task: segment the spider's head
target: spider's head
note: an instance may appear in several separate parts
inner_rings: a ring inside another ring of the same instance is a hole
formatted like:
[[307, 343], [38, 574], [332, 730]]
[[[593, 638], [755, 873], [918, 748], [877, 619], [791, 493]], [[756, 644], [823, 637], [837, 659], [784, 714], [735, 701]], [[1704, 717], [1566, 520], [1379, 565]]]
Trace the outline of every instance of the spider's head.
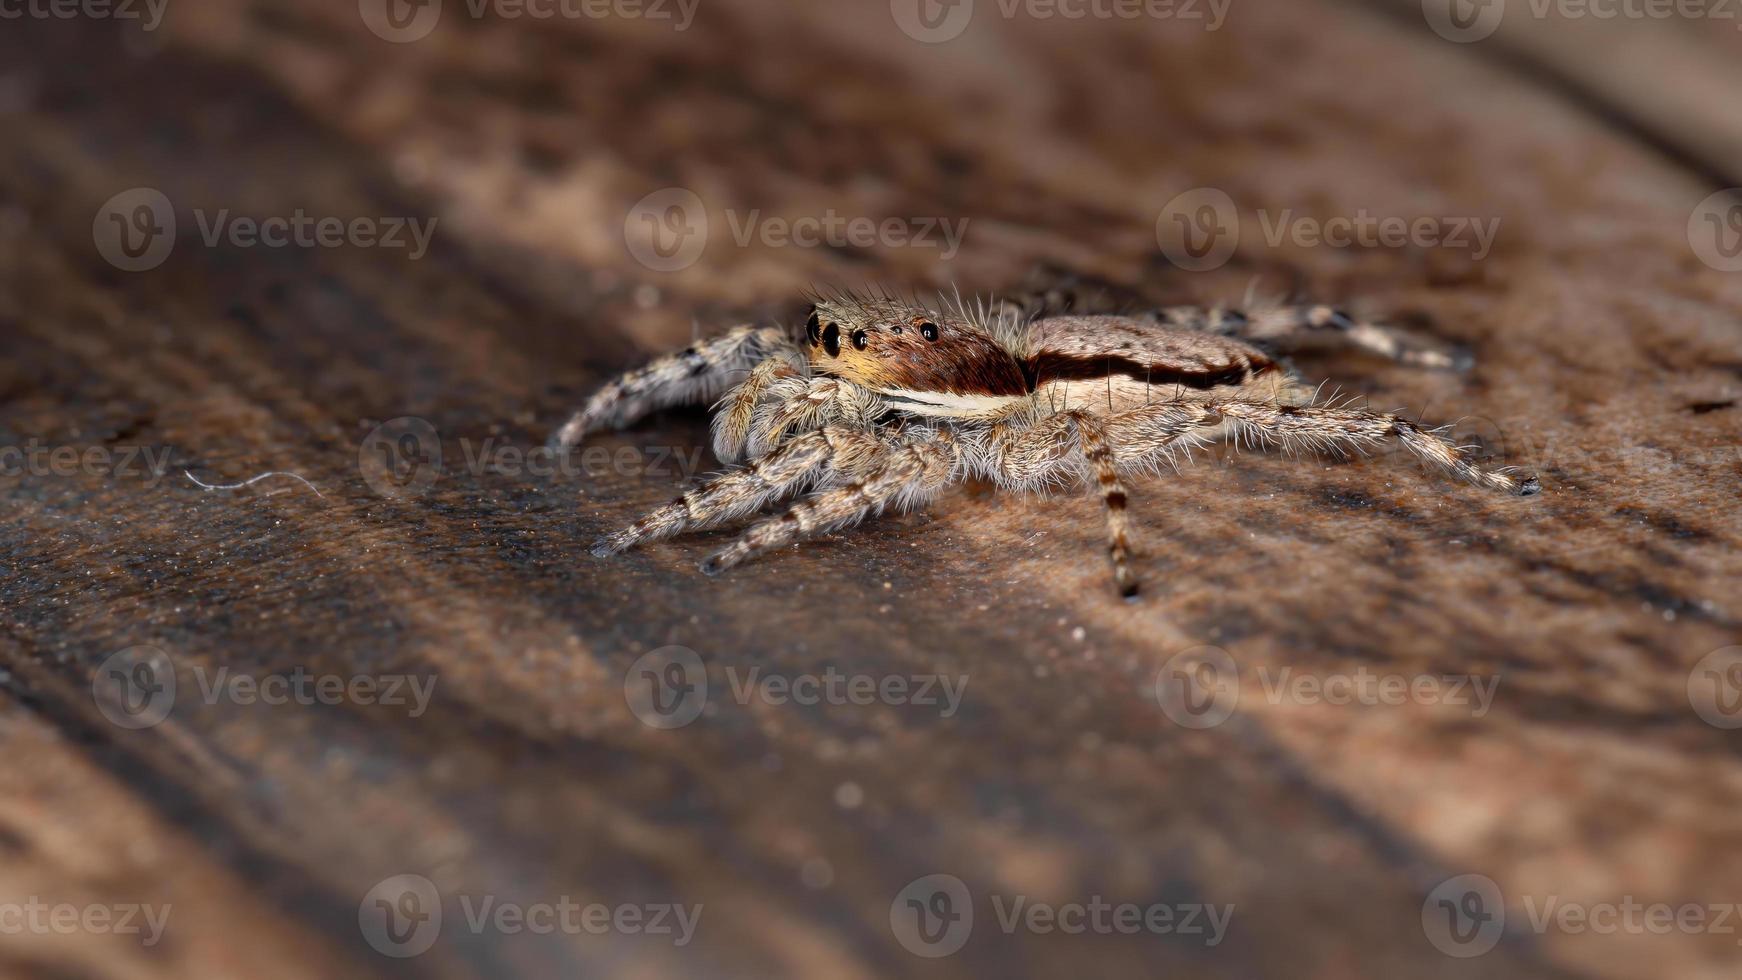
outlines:
[[964, 399], [1007, 398], [1026, 395], [1030, 388], [1017, 359], [987, 333], [960, 317], [894, 301], [820, 300], [808, 313], [804, 346], [812, 368], [819, 373], [843, 379], [893, 397], [962, 406]]

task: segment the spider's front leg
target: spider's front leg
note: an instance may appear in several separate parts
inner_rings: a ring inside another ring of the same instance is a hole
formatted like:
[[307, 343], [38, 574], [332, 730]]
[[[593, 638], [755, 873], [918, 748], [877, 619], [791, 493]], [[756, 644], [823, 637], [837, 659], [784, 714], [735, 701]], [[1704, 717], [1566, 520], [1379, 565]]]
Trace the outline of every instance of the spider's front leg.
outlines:
[[661, 357], [609, 381], [586, 402], [552, 438], [550, 444], [557, 449], [570, 448], [590, 433], [609, 427], [622, 427], [660, 408], [715, 398], [743, 376], [752, 366], [793, 346], [784, 328], [740, 326], [719, 337], [695, 343], [681, 351]]
[[845, 471], [834, 474], [825, 487], [778, 516], [753, 525], [733, 544], [709, 557], [700, 567], [705, 574], [715, 575], [757, 555], [814, 534], [848, 527], [889, 508], [910, 509], [927, 503], [950, 482], [957, 470], [959, 451], [953, 435], [946, 429], [882, 443], [879, 451], [860, 466], [858, 475]]
[[856, 475], [879, 463], [889, 446], [884, 437], [874, 432], [839, 426], [829, 426], [791, 439], [761, 458], [706, 482], [624, 528], [599, 539], [590, 550], [596, 556], [607, 556], [647, 542], [659, 540], [690, 530], [705, 529], [751, 513], [772, 502], [793, 495], [836, 474]]

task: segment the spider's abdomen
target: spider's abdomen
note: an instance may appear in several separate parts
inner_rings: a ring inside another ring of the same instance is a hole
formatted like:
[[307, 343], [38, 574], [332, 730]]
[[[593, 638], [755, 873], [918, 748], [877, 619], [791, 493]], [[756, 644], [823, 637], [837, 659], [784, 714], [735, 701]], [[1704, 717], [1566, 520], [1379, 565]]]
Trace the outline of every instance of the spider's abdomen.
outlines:
[[1257, 348], [1228, 337], [1176, 330], [1121, 316], [1059, 316], [1036, 321], [1031, 327], [1025, 368], [1031, 390], [1047, 405], [1101, 412], [1122, 411], [1161, 401], [1206, 401], [1253, 398], [1274, 399], [1290, 384], [1286, 371]]

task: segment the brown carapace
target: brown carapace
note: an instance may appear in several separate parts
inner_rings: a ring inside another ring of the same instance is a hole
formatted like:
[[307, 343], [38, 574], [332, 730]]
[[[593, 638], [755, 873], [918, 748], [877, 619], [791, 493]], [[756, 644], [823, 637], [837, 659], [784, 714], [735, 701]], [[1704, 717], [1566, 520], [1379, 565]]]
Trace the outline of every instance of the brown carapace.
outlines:
[[847, 295], [817, 298], [799, 334], [780, 327], [741, 327], [607, 382], [552, 440], [566, 448], [597, 429], [623, 425], [660, 407], [723, 396], [714, 419], [714, 449], [722, 462], [746, 462], [594, 544], [594, 555], [608, 555], [644, 543], [746, 517], [788, 496], [808, 495], [782, 514], [762, 520], [701, 565], [709, 575], [804, 537], [846, 527], [886, 509], [923, 506], [952, 483], [975, 476], [1021, 492], [1088, 484], [1099, 489], [1107, 517], [1107, 549], [1120, 594], [1136, 595], [1124, 478], [1174, 463], [1182, 450], [1229, 437], [1245, 444], [1338, 451], [1395, 440], [1418, 457], [1476, 484], [1525, 496], [1539, 491], [1537, 480], [1477, 466], [1443, 436], [1396, 415], [1314, 404], [1313, 392], [1259, 346], [1284, 347], [1312, 335], [1329, 335], [1405, 363], [1449, 369], [1454, 358], [1329, 307], [1171, 308], [1138, 315], [1050, 315], [1014, 301], [979, 308]]

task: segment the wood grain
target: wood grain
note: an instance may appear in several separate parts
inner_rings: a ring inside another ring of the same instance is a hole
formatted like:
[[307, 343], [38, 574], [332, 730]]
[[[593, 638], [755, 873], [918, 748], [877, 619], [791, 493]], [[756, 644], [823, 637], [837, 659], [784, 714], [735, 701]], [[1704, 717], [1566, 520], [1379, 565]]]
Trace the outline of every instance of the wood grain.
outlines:
[[[1738, 642], [1742, 278], [1703, 263], [1687, 238], [1690, 215], [1721, 184], [1615, 119], [1657, 110], [1596, 87], [1576, 98], [1509, 59], [1441, 41], [1412, 18], [1367, 5], [1241, 0], [1216, 32], [1187, 21], [1007, 20], [986, 2], [960, 38], [924, 45], [900, 33], [886, 3], [705, 2], [687, 31], [642, 19], [473, 19], [454, 3], [428, 39], [391, 45], [363, 28], [356, 3], [204, 0], [144, 38], [104, 21], [28, 22], [0, 30], [0, 446], [104, 450], [103, 466], [42, 464], [0, 476], [4, 683], [0, 901], [170, 907], [161, 943], [108, 934], [0, 931], [0, 969], [17, 976], [691, 976], [1182, 975], [1217, 977], [1732, 977], [1740, 959], [1733, 934], [1533, 930], [1527, 906], [1742, 902], [1739, 742], [1689, 703], [1695, 664]], [[483, 448], [528, 451], [607, 375], [725, 324], [790, 315], [811, 284], [1002, 290], [1044, 266], [1106, 281], [1135, 302], [1237, 300], [1250, 286], [1379, 311], [1476, 355], [1467, 374], [1419, 373], [1339, 351], [1302, 356], [1299, 367], [1375, 404], [1449, 422], [1543, 480], [1541, 497], [1511, 500], [1443, 482], [1394, 454], [1344, 461], [1219, 452], [1132, 492], [1145, 600], [1122, 604], [1108, 585], [1093, 498], [1008, 499], [979, 489], [706, 579], [694, 570], [724, 531], [595, 561], [583, 545], [673, 494], [707, 435], [701, 411], [674, 412], [597, 441], [611, 461], [549, 475]], [[992, 901], [1234, 905], [1227, 937], [1002, 931]], [[694, 939], [470, 929], [462, 902], [703, 905]], [[430, 250], [207, 245], [200, 221], [228, 215], [436, 219]], [[1264, 229], [1283, 217], [1318, 220], [1365, 215], [1499, 221], [1494, 249], [1270, 246]], [[968, 220], [960, 248], [737, 244], [751, 214]], [[239, 676], [415, 677], [435, 684], [426, 712], [370, 702], [264, 705], [200, 693], [220, 668]], [[732, 694], [753, 669], [786, 677], [965, 678], [960, 711], [896, 703], [797, 705]], [[1497, 684], [1493, 704], [1337, 705], [1266, 693], [1285, 668], [1296, 678], [1475, 676]], [[1491, 953], [1458, 960], [1427, 941], [1422, 906], [1437, 883], [1468, 872], [1490, 876], [1507, 896], [1508, 929]], [[972, 938], [947, 959], [912, 956], [891, 934], [890, 904], [909, 882], [932, 873], [960, 877], [976, 901]], [[1210, 273], [1171, 268], [1155, 230], [1170, 200], [1204, 186], [1237, 202], [1243, 237], [1231, 263]], [[136, 186], [166, 194], [180, 226], [169, 260], [147, 272], [118, 271], [93, 246], [93, 214]], [[624, 681], [642, 654], [675, 644], [698, 654], [709, 682], [708, 711], [686, 728], [655, 730], [629, 709]], [[381, 956], [358, 927], [371, 887], [402, 873], [426, 876], [442, 893], [441, 938], [415, 959]], [[638, 200], [667, 186], [698, 194], [711, 228], [699, 262], [666, 274], [635, 261], [623, 229]], [[1209, 644], [1240, 665], [1239, 710], [1215, 728], [1181, 728], [1157, 705], [1156, 678], [1174, 655]], [[180, 683], [168, 720], [136, 731], [112, 724], [92, 695], [112, 654], [143, 644], [164, 651]], [[442, 463], [421, 493], [370, 485], [370, 432], [407, 417], [438, 433]], [[137, 447], [167, 454], [161, 475], [118, 466]], [[202, 491], [182, 470], [212, 485], [291, 471], [240, 490]]]

